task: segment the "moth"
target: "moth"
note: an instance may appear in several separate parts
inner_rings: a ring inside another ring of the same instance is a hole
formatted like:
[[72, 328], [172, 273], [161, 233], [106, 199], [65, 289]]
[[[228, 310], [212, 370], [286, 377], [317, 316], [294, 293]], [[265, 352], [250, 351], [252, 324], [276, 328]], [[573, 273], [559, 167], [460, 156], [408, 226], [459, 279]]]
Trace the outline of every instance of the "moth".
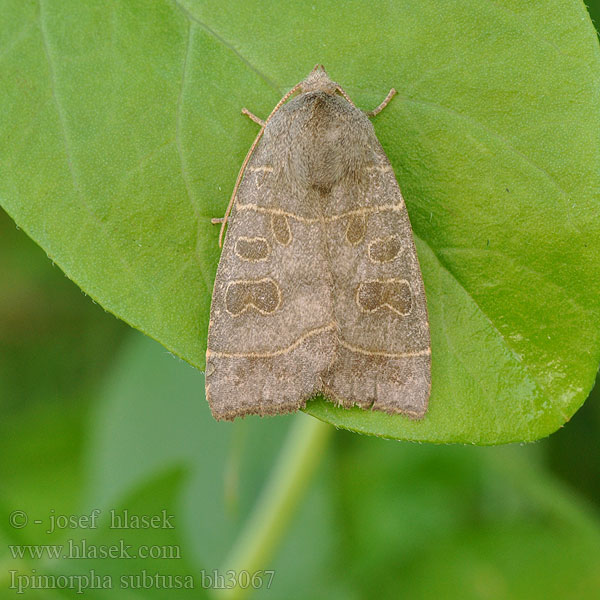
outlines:
[[206, 359], [206, 395], [214, 418], [229, 420], [250, 414], [267, 415], [296, 411], [319, 392], [337, 405], [403, 414], [415, 419], [422, 418], [427, 409], [431, 380], [431, 351], [426, 299], [409, 218], [394, 172], [368, 118], [383, 110], [396, 92], [393, 88], [379, 107], [367, 113], [357, 108], [344, 90], [330, 79], [322, 65], [317, 65], [305, 79], [292, 88], [279, 102], [264, 122], [245, 109], [241, 110], [262, 127], [241, 168], [225, 218], [212, 220], [221, 223], [220, 244], [227, 222], [228, 226], [213, 289]]

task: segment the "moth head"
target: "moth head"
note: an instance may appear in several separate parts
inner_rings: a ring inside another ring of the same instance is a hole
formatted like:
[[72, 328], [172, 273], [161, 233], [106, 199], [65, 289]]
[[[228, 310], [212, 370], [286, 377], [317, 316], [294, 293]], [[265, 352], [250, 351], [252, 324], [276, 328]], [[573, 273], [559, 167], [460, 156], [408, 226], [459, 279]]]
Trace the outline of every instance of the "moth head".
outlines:
[[317, 64], [313, 69], [308, 76], [300, 85], [300, 90], [302, 93], [320, 91], [335, 95], [339, 85], [330, 79], [322, 64]]

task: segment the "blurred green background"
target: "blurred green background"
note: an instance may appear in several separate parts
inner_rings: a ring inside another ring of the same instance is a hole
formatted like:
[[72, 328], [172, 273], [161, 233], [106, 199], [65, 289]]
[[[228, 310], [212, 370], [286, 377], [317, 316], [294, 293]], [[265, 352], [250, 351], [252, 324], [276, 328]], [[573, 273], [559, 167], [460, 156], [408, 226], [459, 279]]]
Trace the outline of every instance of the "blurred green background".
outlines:
[[[90, 598], [200, 598], [214, 595], [200, 584], [223, 567], [263, 489], [290, 428], [301, 427], [311, 418], [305, 415], [266, 419], [250, 418], [233, 425], [213, 422], [204, 400], [202, 374], [169, 354], [164, 348], [127, 327], [88, 299], [0, 210], [0, 597], [13, 597], [16, 573], [110, 574], [117, 583], [121, 574], [193, 575], [195, 590], [134, 589], [88, 590]], [[584, 406], [563, 429], [537, 444], [491, 448], [423, 445], [388, 441], [332, 430], [307, 489], [297, 491], [298, 506], [262, 568], [275, 570], [272, 585], [253, 592], [256, 598], [396, 598], [600, 598], [600, 389], [598, 384]], [[148, 544], [179, 549], [182, 558], [72, 560], [15, 558], [9, 545], [79, 543], [83, 537], [90, 544]], [[175, 529], [114, 531], [102, 524], [96, 529], [71, 528], [45, 534], [50, 514], [88, 514], [93, 508], [143, 514], [172, 513]], [[28, 590], [33, 598], [74, 597], [74, 590]], [[31, 518], [28, 527], [12, 528], [7, 516], [19, 509]], [[600, 2], [587, 3], [595, 23], [600, 23]], [[31, 520], [45, 520], [39, 527]]]

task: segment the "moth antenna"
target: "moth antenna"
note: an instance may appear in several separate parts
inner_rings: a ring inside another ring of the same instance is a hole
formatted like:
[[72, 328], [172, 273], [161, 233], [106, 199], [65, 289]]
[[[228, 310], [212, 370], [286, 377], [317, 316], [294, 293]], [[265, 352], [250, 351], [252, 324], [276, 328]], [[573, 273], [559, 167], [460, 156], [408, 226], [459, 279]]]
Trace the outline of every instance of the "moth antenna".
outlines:
[[233, 192], [226, 210], [224, 217], [222, 218], [219, 236], [219, 247], [222, 247], [223, 238], [227, 222], [232, 209], [236, 194], [245, 170], [245, 168], [250, 159], [255, 148], [263, 134], [264, 130], [264, 126], [262, 126], [259, 132], [245, 158], [237, 177]]
[[393, 97], [398, 92], [393, 88], [391, 88], [386, 97], [381, 103], [381, 104], [374, 109], [370, 111], [366, 111], [365, 113], [368, 117], [372, 117], [376, 115], [382, 111], [389, 103]]
[[297, 84], [286, 93], [271, 112], [265, 121], [265, 126], [271, 118], [288, 99], [292, 95], [300, 88], [303, 83], [302, 81]]
[[265, 121], [261, 119], [252, 113], [247, 109], [243, 107], [241, 113], [247, 116], [253, 121], [259, 125], [259, 126], [264, 127], [265, 123]]
[[353, 101], [351, 99], [342, 87], [338, 85], [336, 89], [350, 104], [356, 108], [357, 108]]
[[222, 247], [222, 243], [226, 225], [234, 203], [237, 192], [247, 165], [257, 145], [263, 134], [265, 128], [271, 118], [287, 100], [292, 95], [300, 88], [303, 82], [297, 84], [284, 95], [261, 126], [261, 128], [246, 156], [243, 162], [237, 177], [233, 192], [224, 216], [222, 222], [219, 235], [219, 247]]

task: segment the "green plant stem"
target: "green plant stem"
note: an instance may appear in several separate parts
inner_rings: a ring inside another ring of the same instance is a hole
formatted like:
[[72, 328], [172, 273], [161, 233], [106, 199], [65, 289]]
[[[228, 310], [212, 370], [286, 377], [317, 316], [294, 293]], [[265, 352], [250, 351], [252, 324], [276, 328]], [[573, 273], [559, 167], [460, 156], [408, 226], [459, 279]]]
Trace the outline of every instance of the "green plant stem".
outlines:
[[[262, 569], [268, 569], [268, 562], [275, 547], [284, 533], [297, 505], [300, 501], [322, 456], [333, 427], [299, 412], [292, 425], [278, 459], [262, 491], [252, 512], [224, 564], [221, 573], [231, 570], [238, 574], [242, 571], [247, 571], [250, 575]], [[252, 590], [252, 586], [246, 589], [236, 587], [216, 591], [215, 596], [221, 599], [237, 600], [244, 597]], [[264, 585], [269, 580], [265, 576]]]

